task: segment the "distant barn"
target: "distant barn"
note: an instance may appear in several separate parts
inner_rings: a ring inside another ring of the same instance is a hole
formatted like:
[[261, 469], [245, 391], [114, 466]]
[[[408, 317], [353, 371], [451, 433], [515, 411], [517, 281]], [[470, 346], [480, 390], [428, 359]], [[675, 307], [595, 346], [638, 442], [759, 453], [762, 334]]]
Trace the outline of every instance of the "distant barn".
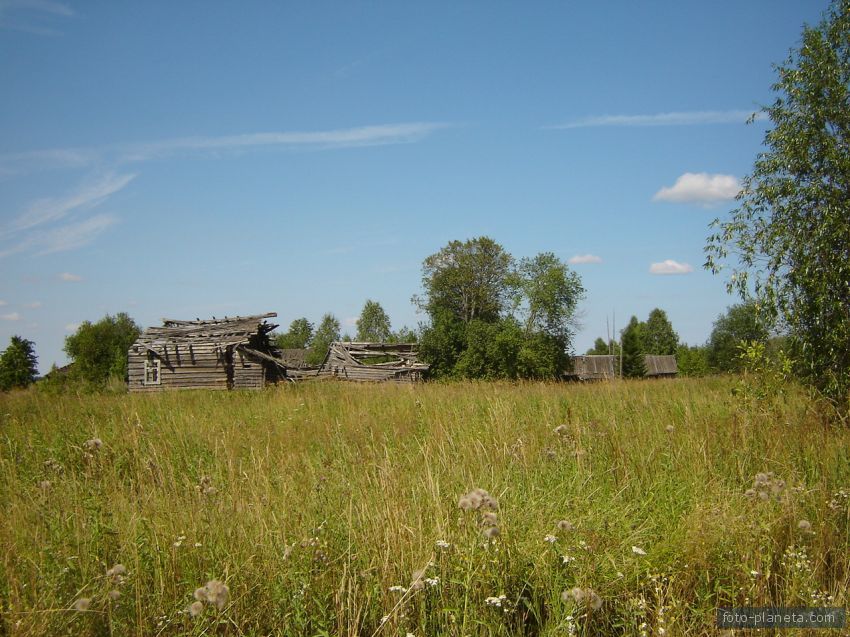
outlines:
[[646, 371], [646, 377], [675, 377], [678, 371], [676, 358], [672, 355], [645, 355], [644, 359], [644, 363]]
[[572, 369], [567, 373], [567, 377], [576, 380], [586, 381], [587, 380], [604, 380], [614, 378], [618, 373], [618, 357], [614, 355], [582, 355], [582, 356], [572, 356]]
[[285, 375], [285, 367], [277, 357], [277, 350], [270, 341], [269, 334], [277, 326], [264, 320], [276, 316], [275, 312], [261, 315], [207, 320], [186, 321], [163, 319], [163, 326], [147, 328], [129, 350], [129, 390], [136, 392], [199, 388], [216, 389], [261, 389], [269, 382], [274, 382]]
[[377, 381], [412, 382], [423, 380], [430, 366], [418, 360], [418, 346], [414, 343], [335, 342], [334, 342], [330, 346], [323, 362], [318, 368], [297, 370], [289, 368], [286, 375], [291, 379], [318, 377], [358, 381]]
[[[567, 378], [584, 381], [591, 380], [605, 380], [620, 376], [620, 365], [619, 356], [613, 355], [583, 355], [572, 357], [572, 370], [566, 374]], [[675, 356], [669, 355], [644, 355], [644, 363], [646, 372], [644, 376], [652, 378], [673, 377], [677, 375], [677, 364]]]

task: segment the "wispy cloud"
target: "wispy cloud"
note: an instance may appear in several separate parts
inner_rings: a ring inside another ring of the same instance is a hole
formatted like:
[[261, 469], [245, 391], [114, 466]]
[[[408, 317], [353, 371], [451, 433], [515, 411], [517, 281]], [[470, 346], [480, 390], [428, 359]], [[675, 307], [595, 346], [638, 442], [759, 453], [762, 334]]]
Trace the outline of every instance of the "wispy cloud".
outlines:
[[42, 224], [59, 221], [70, 213], [78, 209], [89, 209], [102, 203], [110, 196], [127, 186], [137, 176], [133, 174], [117, 174], [109, 173], [94, 181], [83, 185], [71, 193], [63, 197], [39, 199], [30, 204], [25, 211], [0, 231], [0, 238], [31, 229]]
[[597, 127], [616, 127], [685, 126], [715, 124], [742, 124], [754, 115], [754, 111], [742, 110], [727, 110], [725, 111], [695, 111], [673, 112], [650, 114], [633, 114], [593, 116], [582, 118], [565, 123], [546, 127], [550, 129], [567, 129]]
[[575, 255], [569, 258], [568, 263], [573, 265], [584, 264], [595, 264], [602, 263], [602, 258], [596, 255], [590, 254], [578, 254], [580, 255]]
[[18, 321], [22, 319], [22, 316], [17, 312], [8, 313], [0, 315], [0, 319], [8, 321]]
[[248, 133], [235, 135], [182, 137], [151, 142], [84, 148], [59, 148], [0, 155], [0, 173], [15, 174], [23, 171], [47, 168], [81, 167], [100, 164], [116, 165], [148, 161], [176, 156], [220, 156], [227, 153], [235, 154], [263, 149], [318, 150], [412, 143], [417, 142], [439, 130], [449, 128], [450, 124], [434, 122], [413, 122], [305, 132], [293, 131]]
[[40, 199], [33, 202], [19, 215], [4, 227], [0, 228], [0, 240], [7, 244], [0, 248], [0, 258], [24, 252], [32, 252], [40, 255], [76, 249], [90, 243], [105, 230], [116, 222], [116, 218], [109, 214], [86, 215], [87, 211], [104, 203], [108, 198], [124, 188], [134, 179], [135, 174], [107, 174], [94, 181], [85, 184], [66, 196]]
[[649, 270], [650, 273], [654, 275], [681, 275], [693, 272], [693, 267], [686, 263], [681, 263], [671, 259], [668, 259], [661, 262], [651, 264]]
[[8, 304], [7, 301], [0, 299], [0, 307], [5, 306]]
[[20, 31], [40, 35], [57, 35], [59, 32], [52, 28], [33, 22], [33, 19], [44, 18], [48, 16], [70, 17], [76, 14], [68, 4], [51, 0], [0, 0], [0, 28]]
[[77, 282], [82, 280], [82, 276], [68, 272], [64, 272], [59, 275], [60, 280], [67, 282]]
[[65, 331], [71, 333], [76, 332], [80, 326], [80, 324], [78, 323], [69, 323], [64, 326]]
[[653, 197], [653, 201], [662, 201], [680, 203], [694, 203], [706, 205], [734, 199], [741, 190], [740, 180], [732, 175], [701, 173], [685, 173], [678, 178], [672, 187], [662, 187]]
[[39, 301], [35, 301], [33, 302], [27, 303], [22, 306], [29, 309], [37, 309], [41, 307], [42, 307], [43, 303]]

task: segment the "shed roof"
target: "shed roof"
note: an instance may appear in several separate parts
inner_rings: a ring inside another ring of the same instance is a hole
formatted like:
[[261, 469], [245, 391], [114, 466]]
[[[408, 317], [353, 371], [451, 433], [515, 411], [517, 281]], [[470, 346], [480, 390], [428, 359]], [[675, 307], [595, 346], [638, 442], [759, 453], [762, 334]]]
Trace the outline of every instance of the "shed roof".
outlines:
[[647, 376], [667, 375], [677, 374], [677, 363], [674, 355], [645, 355], [644, 362]]
[[241, 317], [227, 317], [219, 319], [187, 321], [168, 319], [163, 319], [162, 327], [151, 327], [146, 329], [137, 340], [135, 344], [153, 348], [160, 346], [176, 344], [212, 344], [222, 346], [228, 346], [248, 343], [255, 335], [265, 336], [278, 326], [265, 322], [265, 318], [277, 317], [276, 313], [263, 314]]

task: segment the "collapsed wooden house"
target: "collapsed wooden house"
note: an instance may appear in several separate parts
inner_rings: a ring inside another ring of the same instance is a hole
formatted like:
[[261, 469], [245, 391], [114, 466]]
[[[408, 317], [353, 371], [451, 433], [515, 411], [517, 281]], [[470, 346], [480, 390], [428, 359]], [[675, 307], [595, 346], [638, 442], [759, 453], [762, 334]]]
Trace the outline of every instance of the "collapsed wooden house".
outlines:
[[130, 391], [143, 392], [197, 388], [220, 389], [262, 389], [267, 383], [276, 381], [285, 375], [285, 366], [277, 357], [277, 352], [268, 335], [277, 326], [264, 320], [277, 316], [274, 312], [260, 315], [219, 319], [187, 321], [163, 319], [163, 326], [147, 328], [129, 349], [128, 382]]
[[316, 369], [287, 369], [287, 377], [293, 379], [322, 378], [334, 378], [357, 381], [375, 381], [414, 382], [423, 380], [430, 366], [418, 361], [418, 345], [414, 343], [404, 343], [398, 344], [363, 342], [332, 342], [322, 364]]
[[[620, 376], [620, 357], [616, 355], [583, 355], [572, 357], [572, 368], [565, 376], [570, 379], [583, 381], [612, 379]], [[668, 377], [676, 377], [678, 369], [675, 356], [669, 355], [644, 355], [645, 377], [655, 378]]]
[[676, 359], [674, 355], [645, 355], [644, 360], [645, 371], [645, 376], [657, 378], [664, 377], [675, 377], [678, 371]]
[[614, 355], [581, 355], [583, 356], [572, 356], [572, 369], [565, 375], [569, 378], [582, 381], [593, 380], [604, 380], [612, 378], [618, 375], [618, 364], [619, 357]]

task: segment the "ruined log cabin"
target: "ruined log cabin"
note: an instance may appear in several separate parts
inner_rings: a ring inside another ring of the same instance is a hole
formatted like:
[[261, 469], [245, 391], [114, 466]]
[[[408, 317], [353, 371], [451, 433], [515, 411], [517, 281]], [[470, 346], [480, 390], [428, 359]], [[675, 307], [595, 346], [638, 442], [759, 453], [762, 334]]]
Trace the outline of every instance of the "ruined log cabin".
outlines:
[[618, 373], [618, 356], [612, 355], [581, 355], [583, 356], [572, 356], [572, 369], [565, 375], [569, 378], [582, 381], [591, 380], [602, 380], [614, 378]]
[[323, 362], [317, 370], [297, 370], [289, 369], [287, 374], [289, 378], [327, 377], [357, 381], [371, 381], [414, 382], [423, 380], [429, 368], [427, 364], [420, 362], [418, 358], [418, 345], [414, 343], [336, 342], [332, 342]]
[[128, 381], [130, 392], [152, 392], [175, 389], [205, 388], [210, 389], [262, 389], [267, 383], [275, 382], [286, 373], [268, 334], [278, 326], [267, 322], [267, 318], [276, 317], [276, 312], [253, 316], [189, 321], [163, 319], [163, 326], [147, 328], [129, 349]]

